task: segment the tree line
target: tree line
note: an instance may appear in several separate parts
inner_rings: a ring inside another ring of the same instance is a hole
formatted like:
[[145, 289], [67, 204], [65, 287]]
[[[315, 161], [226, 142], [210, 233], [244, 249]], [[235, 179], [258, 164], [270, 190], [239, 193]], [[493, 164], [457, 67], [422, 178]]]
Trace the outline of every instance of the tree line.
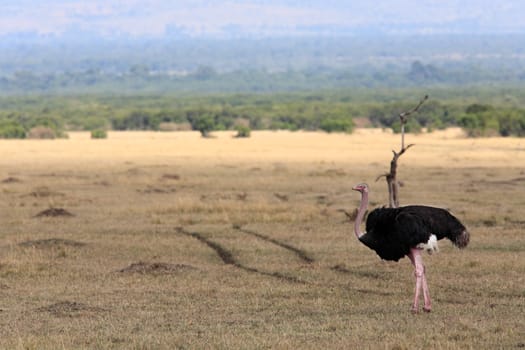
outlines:
[[125, 72], [92, 68], [51, 72], [40, 72], [26, 68], [7, 73], [0, 70], [0, 94], [20, 94], [35, 93], [58, 94], [77, 94], [106, 92], [111, 93], [160, 93], [164, 91], [202, 93], [229, 92], [269, 93], [299, 91], [305, 91], [314, 86], [319, 90], [363, 87], [372, 88], [391, 88], [412, 87], [481, 85], [491, 83], [511, 83], [523, 86], [525, 82], [525, 64], [519, 63], [495, 68], [491, 66], [480, 67], [476, 64], [464, 63], [457, 66], [440, 65], [436, 63], [425, 63], [417, 60], [410, 63], [400, 62], [390, 66], [376, 66], [368, 64], [344, 67], [330, 67], [322, 65], [303, 68], [291, 68], [270, 70], [266, 68], [247, 68], [228, 71], [221, 71], [209, 65], [199, 65], [186, 70], [174, 71], [169, 69], [157, 70], [144, 64], [133, 64]]
[[[69, 130], [155, 130], [159, 131], [178, 130], [198, 130], [204, 137], [217, 130], [242, 130], [245, 136], [251, 130], [301, 130], [351, 133], [356, 126], [391, 128], [396, 132], [400, 131], [398, 114], [412, 106], [414, 98], [376, 97], [339, 93], [272, 94], [188, 96], [156, 95], [132, 96], [110, 96], [4, 97], [0, 101], [0, 138], [19, 138], [44, 136], [63, 137]], [[462, 127], [469, 136], [525, 136], [525, 108], [519, 105], [480, 103], [475, 100], [464, 102], [451, 99], [431, 99], [409, 121], [405, 128], [407, 132], [420, 132], [424, 129], [429, 131], [454, 126]]]

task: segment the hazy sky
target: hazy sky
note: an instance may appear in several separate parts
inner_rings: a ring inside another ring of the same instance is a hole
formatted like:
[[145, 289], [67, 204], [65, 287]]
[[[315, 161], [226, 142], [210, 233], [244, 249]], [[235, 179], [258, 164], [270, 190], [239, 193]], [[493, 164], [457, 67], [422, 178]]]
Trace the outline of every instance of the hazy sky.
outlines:
[[263, 32], [294, 30], [299, 27], [314, 26], [351, 27], [377, 27], [386, 32], [407, 31], [413, 30], [422, 33], [466, 31], [495, 32], [525, 32], [525, 0], [375, 0], [351, 1], [329, 0], [176, 0], [172, 1], [164, 0], [0, 0], [0, 34], [18, 32], [61, 33], [78, 29], [112, 35], [116, 34], [143, 35], [163, 35], [168, 27], [178, 27], [193, 35], [218, 35], [228, 26], [236, 26], [239, 31], [254, 34]]

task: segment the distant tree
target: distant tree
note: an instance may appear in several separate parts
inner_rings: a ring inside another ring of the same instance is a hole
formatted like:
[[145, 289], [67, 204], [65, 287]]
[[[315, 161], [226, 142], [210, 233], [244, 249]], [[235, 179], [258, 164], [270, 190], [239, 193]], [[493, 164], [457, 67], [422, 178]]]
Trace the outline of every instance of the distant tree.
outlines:
[[248, 126], [242, 125], [237, 125], [235, 128], [237, 132], [238, 133], [234, 136], [237, 138], [247, 138], [251, 136], [251, 130]]
[[134, 111], [124, 116], [114, 117], [111, 121], [112, 125], [115, 130], [158, 130], [160, 125], [160, 119], [156, 116], [146, 111]]
[[485, 136], [494, 136], [500, 134], [500, 127], [498, 118], [496, 114], [492, 112], [484, 112], [482, 113], [471, 113], [462, 115], [459, 120], [459, 125], [466, 131], [468, 136], [472, 137]]
[[493, 109], [493, 107], [489, 105], [474, 103], [476, 104], [471, 104], [466, 107], [465, 112], [465, 113], [470, 114], [477, 114], [481, 113], [486, 112]]
[[480, 124], [479, 120], [477, 116], [473, 114], [465, 114], [459, 118], [458, 123], [463, 129], [467, 132], [468, 136], [477, 136], [478, 131], [480, 128]]
[[216, 129], [215, 126], [215, 119], [213, 115], [209, 114], [202, 114], [191, 117], [189, 121], [193, 130], [199, 131], [203, 137], [209, 137], [210, 132]]
[[512, 111], [507, 111], [500, 116], [499, 120], [500, 134], [503, 136], [509, 136], [513, 135], [523, 137], [521, 136], [525, 136], [525, 110], [510, 110]]
[[21, 139], [26, 137], [26, 131], [24, 127], [20, 124], [18, 122], [7, 120], [0, 120], [0, 138], [7, 139]]
[[352, 119], [340, 117], [340, 118], [331, 117], [324, 119], [320, 123], [320, 129], [329, 133], [334, 132], [344, 132], [348, 133], [352, 132], [353, 128], [353, 123]]
[[91, 130], [91, 138], [94, 139], [105, 139], [107, 138], [107, 134], [106, 130], [101, 129]]

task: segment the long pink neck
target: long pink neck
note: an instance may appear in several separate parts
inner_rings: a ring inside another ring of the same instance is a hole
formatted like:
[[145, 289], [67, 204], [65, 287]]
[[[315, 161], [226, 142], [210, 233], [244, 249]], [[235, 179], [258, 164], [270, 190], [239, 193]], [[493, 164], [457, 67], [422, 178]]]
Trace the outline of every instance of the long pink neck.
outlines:
[[361, 203], [359, 207], [354, 226], [354, 231], [357, 238], [359, 239], [365, 232], [360, 232], [360, 226], [365, 214], [367, 208], [368, 202], [368, 192], [364, 191], [363, 190], [361, 199]]

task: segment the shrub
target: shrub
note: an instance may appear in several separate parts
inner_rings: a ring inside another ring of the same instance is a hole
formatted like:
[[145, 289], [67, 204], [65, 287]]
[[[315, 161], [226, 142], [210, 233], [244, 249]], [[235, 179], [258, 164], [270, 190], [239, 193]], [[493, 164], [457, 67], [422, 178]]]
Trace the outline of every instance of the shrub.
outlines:
[[350, 133], [353, 129], [353, 121], [348, 118], [329, 118], [327, 119], [323, 119], [320, 123], [320, 129], [330, 133], [331, 132], [343, 132]]
[[192, 129], [200, 132], [203, 138], [204, 137], [209, 137], [209, 133], [214, 130], [216, 130], [216, 126], [214, 117], [212, 115], [208, 114], [203, 114], [201, 115], [193, 116], [190, 120], [191, 125]]
[[26, 137], [26, 132], [23, 126], [20, 124], [16, 122], [12, 121], [6, 121], [0, 121], [0, 138], [7, 139], [22, 139]]
[[247, 138], [251, 136], [251, 129], [247, 126], [243, 125], [239, 125], [235, 128], [237, 132], [237, 133], [235, 137], [240, 138]]
[[151, 115], [148, 111], [134, 111], [124, 116], [113, 117], [111, 121], [113, 129], [118, 130], [159, 130], [160, 120], [158, 116]]
[[498, 117], [495, 113], [491, 112], [486, 112], [477, 114], [470, 113], [462, 115], [458, 120], [458, 125], [462, 127], [466, 131], [468, 136], [472, 137], [487, 136], [495, 136], [500, 134], [500, 125]]
[[107, 134], [106, 130], [100, 129], [96, 129], [91, 131], [91, 138], [94, 139], [105, 139], [107, 138]]

